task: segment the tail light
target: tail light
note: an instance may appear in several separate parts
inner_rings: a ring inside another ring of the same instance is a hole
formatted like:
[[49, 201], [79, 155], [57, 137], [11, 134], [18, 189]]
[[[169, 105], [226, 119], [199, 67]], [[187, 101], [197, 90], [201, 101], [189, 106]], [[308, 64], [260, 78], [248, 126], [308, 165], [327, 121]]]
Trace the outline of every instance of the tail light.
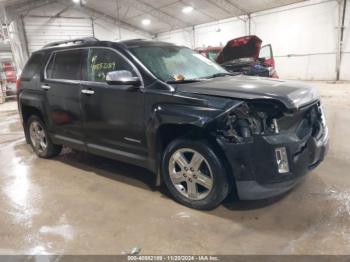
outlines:
[[20, 90], [20, 86], [21, 82], [19, 77], [16, 81], [16, 88], [18, 94]]

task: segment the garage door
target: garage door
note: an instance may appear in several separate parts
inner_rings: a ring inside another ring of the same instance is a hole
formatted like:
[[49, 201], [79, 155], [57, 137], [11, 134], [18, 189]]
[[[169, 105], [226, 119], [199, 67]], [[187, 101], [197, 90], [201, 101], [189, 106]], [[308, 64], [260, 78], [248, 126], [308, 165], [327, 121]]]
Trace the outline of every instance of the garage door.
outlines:
[[92, 24], [89, 18], [80, 19], [62, 18], [44, 18], [28, 17], [24, 19], [24, 28], [28, 43], [28, 48], [30, 53], [37, 50], [41, 48], [48, 43], [63, 40], [85, 37], [89, 37], [93, 36]]

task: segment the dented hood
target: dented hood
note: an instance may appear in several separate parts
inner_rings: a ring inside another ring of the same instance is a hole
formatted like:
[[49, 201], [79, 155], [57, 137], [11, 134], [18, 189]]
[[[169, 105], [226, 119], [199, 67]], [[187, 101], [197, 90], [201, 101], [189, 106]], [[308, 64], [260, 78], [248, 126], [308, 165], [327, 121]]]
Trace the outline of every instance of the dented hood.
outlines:
[[226, 76], [193, 83], [180, 84], [176, 84], [177, 91], [197, 94], [210, 95], [248, 100], [251, 99], [271, 99], [279, 101], [285, 105], [288, 110], [296, 110], [315, 101], [319, 100], [319, 95], [317, 89], [298, 82], [255, 77], [243, 76]]
[[254, 35], [250, 35], [252, 36], [245, 36], [230, 40], [219, 54], [216, 60], [219, 64], [220, 64], [237, 59], [242, 58], [253, 58], [255, 61], [259, 56], [262, 40], [256, 36]]

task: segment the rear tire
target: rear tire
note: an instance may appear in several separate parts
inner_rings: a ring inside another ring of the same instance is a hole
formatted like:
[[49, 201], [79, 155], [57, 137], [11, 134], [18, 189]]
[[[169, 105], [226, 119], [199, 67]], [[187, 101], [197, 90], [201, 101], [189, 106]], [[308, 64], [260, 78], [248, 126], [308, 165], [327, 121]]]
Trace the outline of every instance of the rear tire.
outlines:
[[58, 155], [62, 151], [62, 146], [60, 145], [53, 144], [48, 134], [46, 126], [42, 120], [36, 115], [31, 115], [28, 120], [26, 127], [26, 131], [29, 137], [30, 143], [34, 151], [39, 157], [44, 158], [50, 158]]
[[223, 163], [220, 161], [212, 147], [205, 140], [197, 141], [193, 141], [185, 139], [176, 139], [167, 146], [162, 162], [162, 173], [164, 181], [169, 191], [175, 200], [184, 205], [195, 209], [208, 210], [215, 208], [227, 197], [230, 188], [226, 170]]

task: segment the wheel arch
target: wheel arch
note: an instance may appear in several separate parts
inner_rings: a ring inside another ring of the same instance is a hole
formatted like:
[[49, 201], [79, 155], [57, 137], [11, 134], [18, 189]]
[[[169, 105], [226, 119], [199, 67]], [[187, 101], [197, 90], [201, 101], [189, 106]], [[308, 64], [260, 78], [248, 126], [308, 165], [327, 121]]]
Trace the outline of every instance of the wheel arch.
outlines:
[[207, 127], [208, 126], [201, 127], [191, 124], [171, 124], [167, 124], [161, 125], [157, 131], [157, 135], [156, 152], [157, 152], [156, 161], [158, 169], [157, 176], [157, 183], [158, 185], [162, 183], [162, 176], [160, 173], [161, 162], [164, 154], [163, 154], [168, 145], [173, 141], [180, 138], [191, 140], [200, 140], [208, 144], [219, 158], [223, 160], [223, 164], [227, 174], [230, 184], [235, 187], [235, 180], [233, 172], [228, 160], [224, 151], [214, 136]]
[[222, 148], [218, 142], [212, 131], [215, 121], [228, 112], [239, 105], [242, 102], [233, 100], [221, 108], [214, 108], [210, 106], [200, 106], [177, 104], [161, 104], [155, 105], [146, 126], [146, 133], [150, 155], [153, 160], [150, 164], [151, 168], [157, 175], [157, 185], [161, 184], [160, 166], [164, 150], [172, 140], [182, 137], [192, 139], [199, 139], [206, 140], [217, 153], [220, 154], [221, 159], [224, 159], [224, 164], [230, 179], [235, 180], [225, 154]]
[[47, 124], [47, 120], [45, 115], [44, 112], [44, 98], [41, 94], [37, 94], [33, 92], [24, 92], [22, 91], [19, 96], [18, 101], [18, 107], [21, 118], [27, 144], [29, 141], [29, 135], [26, 130], [26, 126], [30, 116], [35, 115], [39, 117], [43, 122]]

